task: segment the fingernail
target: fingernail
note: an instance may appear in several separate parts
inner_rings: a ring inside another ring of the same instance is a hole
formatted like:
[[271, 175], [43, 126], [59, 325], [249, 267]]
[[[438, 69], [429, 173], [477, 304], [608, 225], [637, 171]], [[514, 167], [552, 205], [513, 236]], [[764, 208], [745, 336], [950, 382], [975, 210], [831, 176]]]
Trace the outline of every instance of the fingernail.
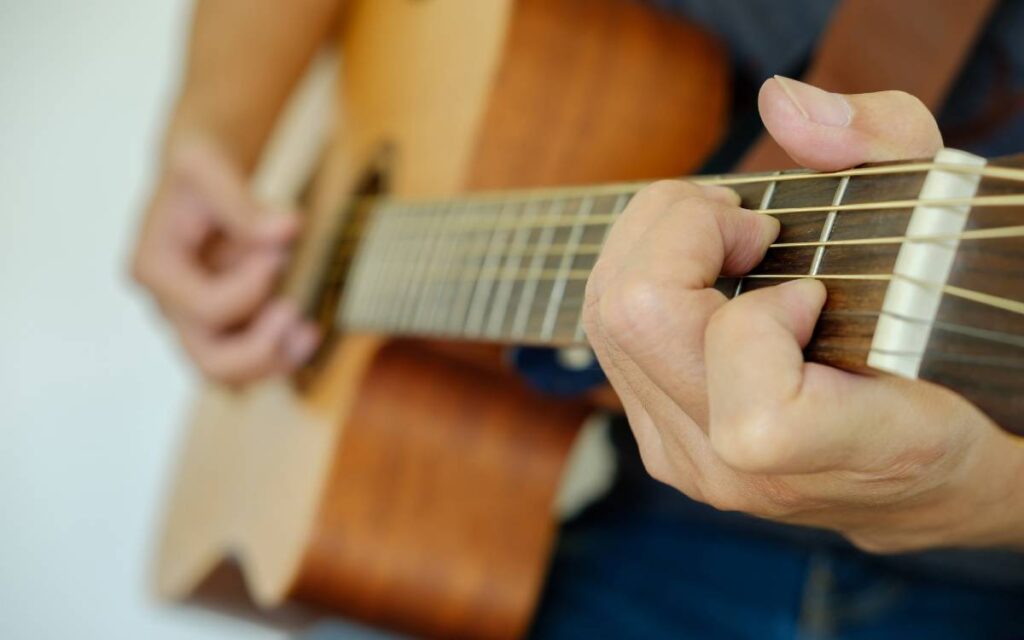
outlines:
[[728, 187], [720, 185], [706, 185], [703, 188], [707, 196], [716, 200], [733, 205], [739, 205], [741, 199], [738, 193], [734, 190]]
[[777, 217], [758, 212], [750, 211], [751, 215], [757, 216], [757, 219], [761, 226], [764, 234], [763, 239], [766, 244], [770, 243], [776, 240], [781, 231], [781, 224]]
[[319, 330], [314, 326], [306, 324], [292, 331], [287, 340], [286, 345], [286, 353], [288, 358], [294, 365], [298, 365], [304, 362], [311, 356], [319, 341]]
[[797, 304], [821, 305], [825, 299], [826, 293], [825, 287], [820, 280], [808, 277], [803, 277], [790, 280], [778, 286], [786, 292], [787, 296], [792, 296], [793, 302]]
[[847, 127], [852, 120], [853, 112], [851, 106], [844, 96], [835, 93], [831, 93], [803, 82], [782, 76], [776, 74], [774, 78], [802, 116], [810, 121], [821, 125], [833, 127]]

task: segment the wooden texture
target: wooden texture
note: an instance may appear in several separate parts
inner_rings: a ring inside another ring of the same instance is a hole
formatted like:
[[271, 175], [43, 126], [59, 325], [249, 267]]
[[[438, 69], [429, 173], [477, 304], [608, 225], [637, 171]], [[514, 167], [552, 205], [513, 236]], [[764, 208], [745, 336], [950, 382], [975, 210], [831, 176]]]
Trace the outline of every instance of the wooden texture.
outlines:
[[[1018, 206], [974, 206], [950, 280], [916, 284], [943, 288], [942, 311], [934, 323], [930, 317], [908, 318], [920, 339], [913, 346], [881, 347], [874, 341], [880, 317], [908, 319], [884, 304], [892, 282], [926, 275], [898, 273], [897, 256], [909, 248], [903, 240], [920, 198], [929, 198], [922, 189], [933, 163], [922, 161], [877, 165], [837, 175], [796, 172], [758, 176], [723, 176], [717, 180], [735, 184], [745, 207], [777, 216], [782, 230], [760, 264], [744, 277], [720, 279], [716, 286], [727, 297], [801, 276], [823, 279], [829, 295], [805, 355], [813, 361], [866, 373], [871, 352], [914, 361], [927, 354], [924, 377], [964, 394], [1008, 430], [1021, 432], [1022, 338], [1021, 240]], [[353, 290], [336, 320], [341, 327], [368, 329], [384, 333], [547, 345], [586, 345], [581, 323], [583, 289], [607, 232], [641, 184], [628, 183], [585, 187], [481, 193], [444, 201], [376, 200], [352, 276]], [[1020, 175], [982, 178], [979, 198], [1021, 195]], [[962, 297], [995, 296], [1009, 302], [1010, 307]], [[999, 238], [972, 236], [984, 231], [1014, 232]], [[993, 166], [1011, 167], [1022, 160], [1018, 157], [999, 160]], [[430, 312], [437, 307], [446, 312], [438, 318]]]
[[[1024, 437], [1024, 315], [946, 295], [941, 304], [922, 367], [921, 377], [952, 389], [969, 399], [1001, 426]], [[948, 284], [1024, 302], [1024, 237], [973, 242], [963, 241], [960, 245]], [[1024, 220], [1024, 206], [973, 208], [968, 219], [967, 230], [1021, 225]], [[978, 196], [1021, 193], [1020, 184], [983, 179]], [[1024, 167], [1024, 155], [993, 162], [993, 165]]]
[[720, 54], [709, 38], [682, 21], [673, 20], [633, 0], [519, 0], [508, 34], [508, 52], [502, 62], [478, 138], [466, 188], [476, 190], [580, 184], [684, 175], [694, 172], [722, 135], [727, 108], [728, 80], [720, 63], [707, 64]]
[[[585, 404], [541, 398], [489, 361], [458, 347], [435, 347], [339, 334], [297, 385], [278, 380], [241, 392], [209, 388], [197, 407], [170, 505], [158, 560], [157, 581], [161, 593], [178, 598], [193, 592], [224, 560], [235, 557], [247, 588], [259, 606], [271, 612], [290, 600], [312, 602], [338, 613], [416, 634], [443, 637], [516, 637], [526, 628], [542, 582], [555, 529], [552, 503], [573, 436], [586, 410]], [[337, 127], [313, 192], [308, 229], [285, 288], [310, 308], [327, 314], [337, 297], [318, 295], [340, 276], [330, 258], [347, 223], [342, 204], [375, 172], [391, 193], [404, 197], [448, 196], [474, 185], [513, 187], [676, 174], [696, 167], [721, 130], [727, 80], [719, 50], [710, 39], [687, 27], [667, 24], [629, 0], [498, 1], [450, 0], [365, 0], [349, 2], [341, 31], [344, 66]]]
[[380, 352], [363, 383], [333, 470], [296, 590], [297, 596], [378, 624], [431, 636], [503, 637], [521, 635], [537, 597], [552, 539], [553, 503], [568, 449], [589, 409], [583, 403], [547, 398], [524, 389], [511, 373], [486, 372], [407, 343], [394, 342]]

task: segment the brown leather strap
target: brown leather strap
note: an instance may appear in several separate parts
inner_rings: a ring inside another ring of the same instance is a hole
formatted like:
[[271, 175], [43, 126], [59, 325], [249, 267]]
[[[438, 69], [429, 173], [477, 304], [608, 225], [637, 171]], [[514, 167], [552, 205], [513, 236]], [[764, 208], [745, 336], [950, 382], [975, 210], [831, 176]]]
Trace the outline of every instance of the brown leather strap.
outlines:
[[[934, 111], [940, 107], [998, 0], [844, 0], [837, 8], [825, 32], [804, 80], [831, 91], [846, 93], [859, 93], [898, 88], [915, 95]], [[758, 141], [740, 164], [740, 171], [761, 171], [791, 167], [795, 164], [766, 134]]]

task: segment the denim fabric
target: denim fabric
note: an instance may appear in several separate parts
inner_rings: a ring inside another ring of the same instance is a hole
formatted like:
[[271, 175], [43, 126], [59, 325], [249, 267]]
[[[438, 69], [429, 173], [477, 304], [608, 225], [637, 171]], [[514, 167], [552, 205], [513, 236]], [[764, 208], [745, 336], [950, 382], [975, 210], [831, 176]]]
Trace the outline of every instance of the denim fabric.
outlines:
[[646, 476], [625, 423], [613, 431], [619, 452], [620, 476], [611, 493], [563, 528], [544, 597], [531, 634], [535, 638], [741, 638], [806, 640], [914, 638], [1024, 638], [1024, 584], [1008, 587], [943, 576], [883, 557], [860, 552], [833, 534], [806, 529], [788, 528], [705, 507]]

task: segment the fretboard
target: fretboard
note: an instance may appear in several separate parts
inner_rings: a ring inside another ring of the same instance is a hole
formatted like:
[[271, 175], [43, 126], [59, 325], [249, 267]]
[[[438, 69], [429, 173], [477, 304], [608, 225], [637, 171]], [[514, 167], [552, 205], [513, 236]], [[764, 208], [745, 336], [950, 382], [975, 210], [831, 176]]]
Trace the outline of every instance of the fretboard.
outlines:
[[[372, 210], [351, 272], [340, 319], [345, 328], [404, 335], [439, 336], [509, 342], [564, 345], [585, 343], [581, 315], [586, 280], [612, 224], [643, 184], [630, 184], [588, 188], [483, 195], [433, 202], [380, 201]], [[747, 277], [720, 280], [716, 287], [729, 296], [780, 281], [773, 277], [814, 276], [824, 279], [857, 275], [865, 278], [845, 284], [844, 289], [885, 290], [877, 284], [891, 273], [900, 242], [848, 246], [845, 241], [902, 237], [913, 206], [888, 206], [883, 203], [915, 201], [928, 172], [915, 163], [904, 170], [876, 173], [866, 168], [831, 177], [803, 172], [710, 178], [704, 180], [728, 184], [741, 195], [743, 207], [779, 216], [783, 230], [762, 264]]]
[[414, 204], [384, 203], [377, 210], [358, 257], [344, 308], [344, 325], [396, 333], [527, 343], [568, 344], [585, 342], [580, 320], [585, 282], [611, 225], [638, 187], [526, 196], [489, 197], [459, 201]]
[[[779, 218], [782, 231], [759, 266], [741, 278], [721, 278], [714, 286], [727, 297], [794, 278], [819, 278], [830, 293], [807, 354], [810, 359], [851, 369], [871, 368], [939, 381], [966, 394], [993, 414], [1023, 412], [1024, 395], [1006, 396], [1024, 381], [1024, 245], [1024, 175], [1019, 157], [987, 163], [953, 151], [938, 160], [874, 166], [830, 174], [795, 172], [740, 176], [702, 177], [698, 181], [728, 185], [740, 194], [743, 207]], [[586, 344], [581, 318], [586, 282], [611, 227], [643, 184], [624, 184], [598, 187], [469, 195], [449, 200], [407, 201], [387, 198], [363, 201], [359, 223], [347, 225], [338, 254], [340, 276], [330, 283], [338, 330], [392, 335], [561, 346]], [[970, 375], [987, 366], [996, 384], [972, 391]]]

